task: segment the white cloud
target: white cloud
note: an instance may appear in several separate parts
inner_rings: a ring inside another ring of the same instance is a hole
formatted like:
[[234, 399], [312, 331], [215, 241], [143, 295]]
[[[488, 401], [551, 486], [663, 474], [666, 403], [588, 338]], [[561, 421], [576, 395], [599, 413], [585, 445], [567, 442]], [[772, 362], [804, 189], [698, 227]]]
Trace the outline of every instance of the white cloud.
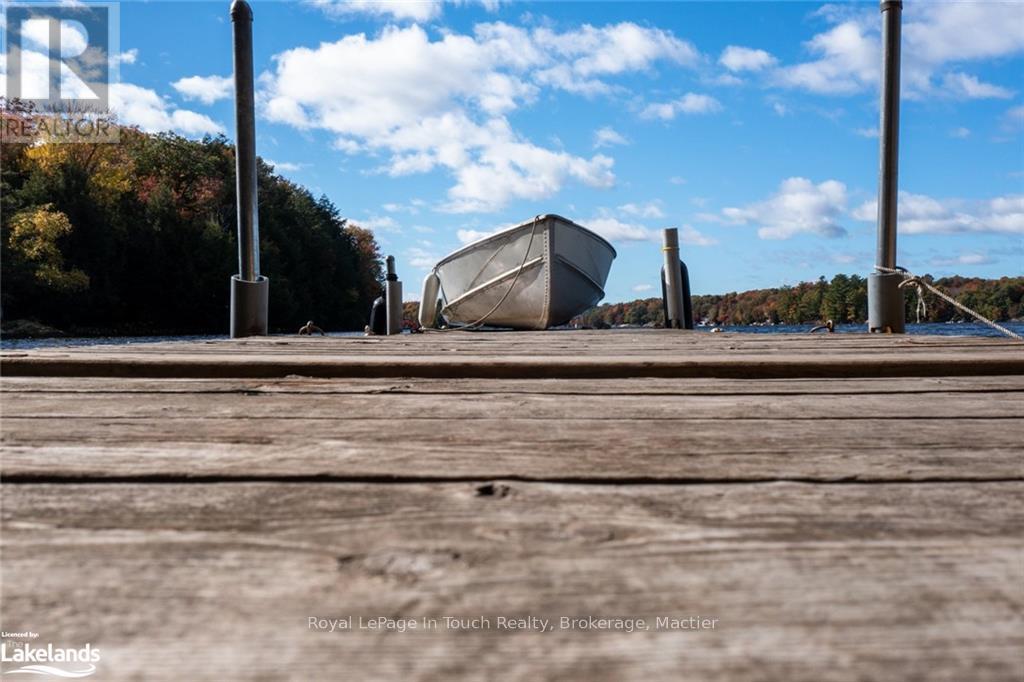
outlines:
[[171, 83], [172, 87], [189, 100], [198, 100], [204, 104], [210, 105], [217, 101], [231, 97], [234, 83], [232, 76], [194, 76], [183, 78]]
[[772, 107], [774, 112], [779, 116], [785, 116], [790, 113], [789, 109], [783, 104], [779, 102], [772, 102]]
[[138, 56], [138, 49], [134, 48], [116, 55], [113, 59], [118, 63], [131, 64], [136, 63]]
[[153, 90], [128, 83], [116, 83], [110, 85], [110, 101], [111, 109], [117, 116], [120, 123], [131, 126], [137, 126], [145, 132], [175, 131], [185, 135], [199, 136], [206, 134], [226, 133], [224, 127], [207, 116], [188, 110], [174, 108]]
[[[898, 203], [898, 231], [903, 234], [1001, 233], [1010, 234], [1024, 234], [1024, 195], [1008, 195], [981, 201], [970, 201], [959, 199], [936, 199], [929, 196], [900, 191]], [[852, 214], [855, 219], [874, 223], [877, 219], [877, 200], [870, 200], [857, 207]]]
[[500, 228], [488, 231], [484, 231], [468, 229], [459, 229], [456, 235], [461, 244], [467, 244], [484, 238], [492, 235], [504, 228]]
[[817, 93], [846, 94], [860, 91], [878, 81], [880, 53], [878, 39], [870, 34], [856, 21], [846, 21], [821, 34], [815, 35], [805, 46], [812, 53], [820, 56], [817, 60], [777, 69], [773, 80], [782, 85], [804, 89]]
[[758, 236], [762, 239], [787, 239], [800, 234], [811, 234], [829, 237], [845, 236], [846, 230], [837, 222], [846, 205], [846, 188], [843, 183], [833, 180], [828, 180], [816, 185], [809, 179], [794, 177], [783, 181], [778, 192], [767, 200], [739, 208], [733, 207], [722, 209], [721, 220], [733, 224], [758, 226]]
[[974, 99], [993, 98], [1008, 99], [1013, 96], [1013, 92], [1003, 87], [987, 83], [981, 82], [977, 77], [958, 72], [945, 74], [943, 81], [943, 86], [946, 93], [952, 96], [964, 99]]
[[400, 225], [390, 216], [374, 216], [359, 220], [351, 221], [358, 226], [373, 232], [384, 232], [399, 233], [402, 231]]
[[278, 172], [296, 172], [305, 167], [305, 164], [289, 162], [279, 162], [268, 159], [264, 159], [265, 163], [274, 167], [274, 170]]
[[686, 179], [680, 176], [672, 176], [669, 180], [670, 183], [674, 185], [683, 185], [687, 183]]
[[679, 113], [694, 114], [712, 113], [721, 110], [721, 104], [714, 98], [708, 95], [698, 94], [690, 92], [673, 101], [662, 103], [654, 103], [649, 105], [641, 111], [640, 117], [650, 119], [673, 120]]
[[424, 248], [418, 247], [411, 247], [405, 251], [406, 259], [413, 268], [421, 270], [430, 270], [441, 258], [441, 257]]
[[971, 133], [970, 129], [961, 126], [954, 129], [950, 131], [949, 135], [954, 138], [961, 139], [965, 139], [970, 137]]
[[609, 126], [605, 126], [594, 132], [594, 149], [604, 147], [628, 144], [628, 140], [622, 135]]
[[[945, 72], [947, 65], [1008, 56], [1024, 50], [1024, 33], [1022, 29], [1019, 3], [975, 2], [936, 2], [908, 4], [903, 18], [902, 81], [903, 96], [917, 99], [937, 96], [958, 98], [1007, 97], [1010, 92], [1002, 86], [980, 82], [976, 76], [959, 72]], [[852, 94], [876, 88], [880, 72], [880, 24], [877, 9], [863, 9], [855, 6], [815, 13], [836, 25], [804, 44], [815, 60], [773, 69], [771, 80], [780, 85], [828, 94]]]
[[317, 7], [330, 16], [339, 17], [355, 14], [369, 14], [397, 20], [409, 20], [423, 22], [437, 18], [441, 13], [441, 0], [309, 0], [311, 4]]
[[946, 257], [937, 257], [933, 258], [929, 261], [932, 266], [945, 267], [956, 265], [968, 265], [966, 266], [991, 264], [997, 262], [987, 254], [974, 252], [966, 252], [952, 258]]
[[648, 241], [656, 238], [655, 232], [641, 225], [625, 222], [613, 217], [606, 216], [602, 217], [595, 217], [581, 224], [609, 241]]
[[765, 50], [730, 45], [724, 49], [719, 59], [719, 63], [731, 71], [735, 72], [744, 71], [758, 71], [777, 64], [777, 59]]
[[628, 203], [618, 207], [619, 211], [626, 214], [643, 218], [663, 218], [665, 215], [661, 207], [661, 201], [652, 201], [641, 204], [633, 203]]
[[680, 243], [693, 246], [710, 246], [715, 245], [719, 242], [715, 239], [707, 236], [689, 225], [684, 225], [679, 232]]
[[650, 291], [654, 288], [653, 285], [647, 284], [637, 284], [632, 287], [632, 291], [636, 293], [640, 293]]
[[538, 146], [513, 129], [506, 114], [535, 100], [543, 87], [569, 87], [552, 75], [555, 69], [573, 83], [597, 90], [612, 88], [602, 78], [649, 69], [659, 59], [688, 65], [698, 58], [693, 47], [666, 32], [626, 22], [603, 27], [586, 26], [558, 34], [547, 28], [528, 30], [501, 23], [477, 24], [472, 35], [448, 33], [433, 41], [420, 26], [388, 27], [372, 39], [361, 33], [313, 48], [299, 47], [274, 56], [275, 70], [262, 77], [261, 109], [269, 119], [304, 129], [322, 128], [336, 135], [335, 146], [348, 153], [383, 152], [390, 156], [379, 170], [393, 176], [444, 170], [455, 179], [443, 209], [454, 212], [494, 211], [513, 199], [549, 198], [570, 180], [599, 188], [614, 184], [613, 159], [600, 154], [588, 157]]
[[463, 5], [478, 4], [491, 13], [500, 7], [502, 0], [306, 0], [312, 5], [319, 8], [329, 16], [337, 18], [346, 18], [352, 15], [367, 15], [379, 17], [386, 20], [424, 22], [436, 19], [441, 16], [444, 4]]
[[879, 131], [877, 127], [869, 127], [867, 128], [859, 128], [854, 130], [855, 134], [862, 137], [875, 139], [879, 138]]

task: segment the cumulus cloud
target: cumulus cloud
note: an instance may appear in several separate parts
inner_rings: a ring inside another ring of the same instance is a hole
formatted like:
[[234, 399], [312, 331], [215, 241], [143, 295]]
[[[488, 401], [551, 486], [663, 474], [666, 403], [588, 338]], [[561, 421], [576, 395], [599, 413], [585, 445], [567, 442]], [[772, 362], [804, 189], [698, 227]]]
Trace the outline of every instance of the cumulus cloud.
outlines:
[[[946, 2], [909, 4], [904, 13], [902, 87], [904, 97], [921, 98], [938, 96], [965, 99], [988, 98], [1005, 98], [1013, 94], [1004, 87], [979, 81], [976, 76], [958, 71], [946, 71], [948, 65], [1008, 56], [1024, 51], [1024, 33], [1020, 29], [1020, 7], [1017, 3]], [[876, 87], [880, 77], [880, 23], [876, 8], [845, 7], [841, 9], [815, 13], [836, 25], [805, 42], [805, 49], [815, 57], [807, 62], [772, 69], [771, 79], [775, 84], [826, 94], [848, 94], [866, 91]]]
[[[613, 86], [604, 80], [627, 72], [648, 70], [658, 60], [690, 65], [698, 59], [695, 48], [666, 32], [626, 22], [602, 27], [586, 26], [560, 33], [547, 28], [526, 29], [501, 23], [476, 24], [472, 36], [448, 32], [434, 40], [419, 26], [385, 28], [378, 36], [354, 35], [313, 48], [299, 47], [274, 56], [275, 70], [262, 76], [261, 109], [269, 119], [303, 129], [323, 129], [335, 135], [335, 146], [347, 153], [383, 152], [388, 158], [378, 171], [396, 176], [444, 170], [455, 180], [441, 209], [453, 212], [495, 211], [514, 199], [542, 199], [553, 195], [570, 181], [601, 188], [614, 184], [613, 159], [600, 153], [589, 157], [540, 147], [512, 128], [507, 114], [536, 100], [543, 88], [605, 90]], [[610, 128], [598, 140], [613, 144]]]
[[110, 86], [110, 108], [116, 114], [120, 123], [132, 126], [137, 126], [145, 132], [175, 131], [188, 136], [199, 136], [207, 134], [222, 134], [226, 132], [223, 126], [207, 116], [188, 110], [175, 108], [153, 90], [128, 83], [115, 83]]
[[943, 78], [943, 87], [948, 94], [965, 99], [995, 98], [1008, 99], [1013, 96], [1013, 92], [1003, 87], [988, 83], [982, 82], [976, 77], [968, 74], [956, 72], [957, 73], [947, 73]]
[[597, 148], [628, 144], [628, 139], [610, 127], [606, 126], [595, 131], [594, 136], [594, 148]]
[[662, 103], [653, 103], [644, 108], [640, 114], [642, 118], [650, 119], [673, 120], [679, 113], [692, 114], [702, 114], [715, 112], [721, 110], [721, 104], [714, 98], [708, 95], [690, 92], [673, 101]]
[[642, 225], [623, 221], [609, 216], [593, 217], [582, 224], [586, 227], [609, 241], [646, 241], [654, 239], [656, 233]]
[[632, 287], [632, 291], [636, 293], [640, 293], [650, 291], [654, 288], [653, 285], [647, 284], [637, 284]]
[[172, 87], [180, 93], [187, 99], [196, 100], [208, 105], [220, 100], [229, 98], [232, 94], [234, 79], [230, 76], [214, 76], [194, 76], [183, 78], [171, 83]]
[[[594, 217], [580, 223], [610, 241], [653, 241], [657, 242], [661, 240], [661, 230], [651, 228], [635, 220], [642, 217], [642, 209], [638, 211], [636, 204], [627, 204], [616, 212], [605, 209], [599, 209]], [[717, 244], [716, 240], [702, 233], [690, 225], [683, 225], [679, 230], [680, 243], [694, 246], [711, 246]], [[648, 213], [648, 217], [656, 217]]]
[[777, 59], [765, 50], [730, 45], [724, 49], [719, 59], [719, 63], [732, 72], [746, 71], [758, 71], [777, 64]]
[[730, 207], [722, 210], [720, 220], [732, 224], [757, 226], [759, 238], [772, 240], [787, 239], [802, 234], [810, 234], [828, 237], [838, 237], [846, 234], [846, 230], [838, 223], [838, 219], [845, 209], [846, 201], [846, 188], [844, 184], [835, 180], [829, 180], [816, 184], [807, 178], [795, 177], [782, 181], [778, 192], [767, 200], [741, 207]]
[[[930, 196], [900, 191], [898, 205], [898, 230], [904, 234], [936, 234], [983, 233], [1024, 234], [1024, 195], [1008, 195], [980, 201], [971, 201], [959, 199], [936, 199]], [[853, 217], [866, 222], [875, 222], [877, 218], [877, 203], [875, 199], [864, 203], [854, 210]]]

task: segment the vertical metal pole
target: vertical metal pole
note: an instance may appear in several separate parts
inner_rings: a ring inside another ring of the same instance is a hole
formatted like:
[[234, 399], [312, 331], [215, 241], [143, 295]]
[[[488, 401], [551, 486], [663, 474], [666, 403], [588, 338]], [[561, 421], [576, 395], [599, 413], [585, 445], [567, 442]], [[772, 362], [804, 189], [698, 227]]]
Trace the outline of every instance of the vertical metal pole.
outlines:
[[869, 331], [900, 333], [905, 331], [904, 293], [897, 287], [902, 280], [902, 275], [888, 272], [896, 267], [897, 210], [898, 194], [898, 163], [902, 2], [898, 0], [883, 0], [879, 6], [883, 18], [882, 37], [883, 56], [880, 93], [878, 231], [876, 265], [886, 269], [868, 275]]
[[663, 246], [662, 250], [664, 255], [663, 280], [665, 291], [664, 299], [666, 314], [665, 324], [666, 328], [680, 329], [684, 327], [681, 274], [678, 235], [678, 228], [665, 228], [663, 232]]
[[236, 125], [236, 185], [238, 208], [238, 223], [240, 274], [245, 281], [256, 281], [260, 274], [259, 267], [257, 192], [257, 178], [255, 148], [254, 81], [252, 45], [252, 11], [246, 0], [235, 0], [231, 6], [234, 41], [235, 101]]
[[403, 326], [403, 314], [402, 285], [395, 271], [395, 258], [389, 255], [386, 259], [386, 270], [385, 295], [387, 318], [387, 335], [401, 334]]
[[239, 274], [232, 278], [231, 299], [231, 337], [267, 334], [268, 320], [268, 280], [260, 275], [256, 154], [255, 147], [255, 118], [252, 26], [253, 14], [250, 5], [244, 0], [233, 0], [230, 10], [233, 27], [233, 54], [235, 81], [236, 139], [236, 183], [239, 260]]

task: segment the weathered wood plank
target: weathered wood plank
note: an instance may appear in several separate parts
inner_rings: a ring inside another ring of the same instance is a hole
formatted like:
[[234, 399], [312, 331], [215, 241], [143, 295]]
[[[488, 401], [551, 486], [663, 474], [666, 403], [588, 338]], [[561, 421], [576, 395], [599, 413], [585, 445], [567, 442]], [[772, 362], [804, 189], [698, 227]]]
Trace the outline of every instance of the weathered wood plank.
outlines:
[[321, 377], [548, 378], [716, 377], [724, 378], [872, 377], [1024, 375], [1024, 344], [996, 339], [859, 336], [714, 335], [645, 330], [613, 333], [601, 332], [458, 334], [432, 334], [391, 337], [302, 338], [282, 337], [190, 343], [172, 343], [12, 352], [0, 354], [5, 376], [210, 377], [238, 378], [283, 377], [292, 374]]
[[65, 393], [23, 394], [13, 400], [6, 395], [0, 400], [5, 418], [40, 416], [73, 419], [122, 419], [283, 418], [361, 420], [443, 419], [448, 420], [493, 419], [497, 414], [509, 419], [630, 419], [644, 421], [692, 419], [784, 419], [798, 421], [810, 419], [905, 419], [920, 416], [949, 419], [980, 418], [1024, 418], [1024, 391], [1001, 393], [944, 393], [880, 395], [831, 395], [824, 401], [821, 395], [788, 395], [784, 401], [767, 399], [764, 395], [626, 395], [601, 392], [574, 395], [505, 393], [426, 395], [415, 393], [311, 394], [301, 393], [181, 394], [155, 393], [140, 401], [138, 395], [109, 393], [91, 395], [85, 400], [70, 399]]
[[424, 478], [429, 479], [506, 477], [548, 480], [908, 480], [936, 479], [981, 480], [1020, 478], [1024, 419], [814, 419], [806, 421], [741, 419], [726, 420], [690, 419], [647, 422], [630, 419], [406, 419], [393, 421], [290, 418], [73, 419], [5, 417], [2, 446], [2, 474], [7, 478], [60, 477], [251, 477]]
[[846, 355], [752, 354], [693, 356], [669, 356], [662, 354], [593, 357], [576, 354], [556, 357], [533, 354], [517, 357], [509, 355], [498, 357], [465, 354], [392, 356], [382, 355], [332, 355], [315, 356], [300, 354], [276, 356], [261, 354], [174, 355], [166, 352], [150, 355], [99, 354], [56, 356], [32, 355], [4, 357], [2, 370], [6, 376], [77, 376], [175, 378], [272, 378], [292, 375], [350, 378], [375, 377], [476, 378], [552, 378], [585, 379], [666, 377], [708, 377], [741, 379], [788, 378], [912, 377], [1024, 375], [1024, 353], [978, 353], [969, 356], [924, 352], [911, 355], [855, 353]]
[[248, 394], [348, 394], [401, 393], [432, 395], [493, 395], [497, 394], [683, 396], [734, 395], [788, 396], [793, 395], [886, 395], [942, 393], [1024, 393], [1024, 375], [1011, 376], [967, 377], [857, 378], [834, 381], [815, 379], [769, 379], [757, 380], [686, 378], [606, 379], [580, 379], [569, 381], [554, 379], [519, 380], [515, 379], [325, 379], [291, 376], [268, 381], [257, 379], [164, 379], [81, 377], [4, 377], [0, 382], [0, 402], [8, 406], [23, 394], [42, 393], [56, 395], [176, 393], [193, 394], [243, 393]]
[[[787, 484], [630, 487], [497, 483], [485, 497], [476, 484], [420, 485], [5, 485], [3, 511], [4, 629], [32, 629], [68, 645], [89, 642], [101, 650], [100, 680], [394, 679], [777, 680], [1017, 680], [1024, 662], [1023, 593], [1020, 580], [1022, 484], [808, 485]], [[650, 631], [525, 631], [471, 630], [309, 632], [307, 618], [380, 617], [398, 618], [575, 617], [645, 618]], [[656, 628], [658, 616], [716, 618], [716, 629], [689, 631]]]

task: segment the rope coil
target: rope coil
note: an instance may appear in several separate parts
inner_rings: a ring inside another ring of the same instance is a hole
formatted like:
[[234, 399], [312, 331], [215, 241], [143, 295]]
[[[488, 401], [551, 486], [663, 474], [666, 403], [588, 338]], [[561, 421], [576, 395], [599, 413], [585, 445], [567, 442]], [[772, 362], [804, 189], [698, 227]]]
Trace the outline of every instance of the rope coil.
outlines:
[[904, 280], [898, 285], [901, 289], [912, 286], [916, 289], [918, 297], [917, 308], [917, 322], [921, 322], [922, 315], [926, 315], [927, 311], [924, 299], [924, 290], [926, 289], [958, 309], [970, 315], [979, 321], [1014, 339], [1024, 341], [1024, 337], [982, 315], [971, 308], [957, 301], [917, 275], [912, 274], [904, 268], [890, 268], [876, 265], [875, 269], [881, 272], [903, 275]]

